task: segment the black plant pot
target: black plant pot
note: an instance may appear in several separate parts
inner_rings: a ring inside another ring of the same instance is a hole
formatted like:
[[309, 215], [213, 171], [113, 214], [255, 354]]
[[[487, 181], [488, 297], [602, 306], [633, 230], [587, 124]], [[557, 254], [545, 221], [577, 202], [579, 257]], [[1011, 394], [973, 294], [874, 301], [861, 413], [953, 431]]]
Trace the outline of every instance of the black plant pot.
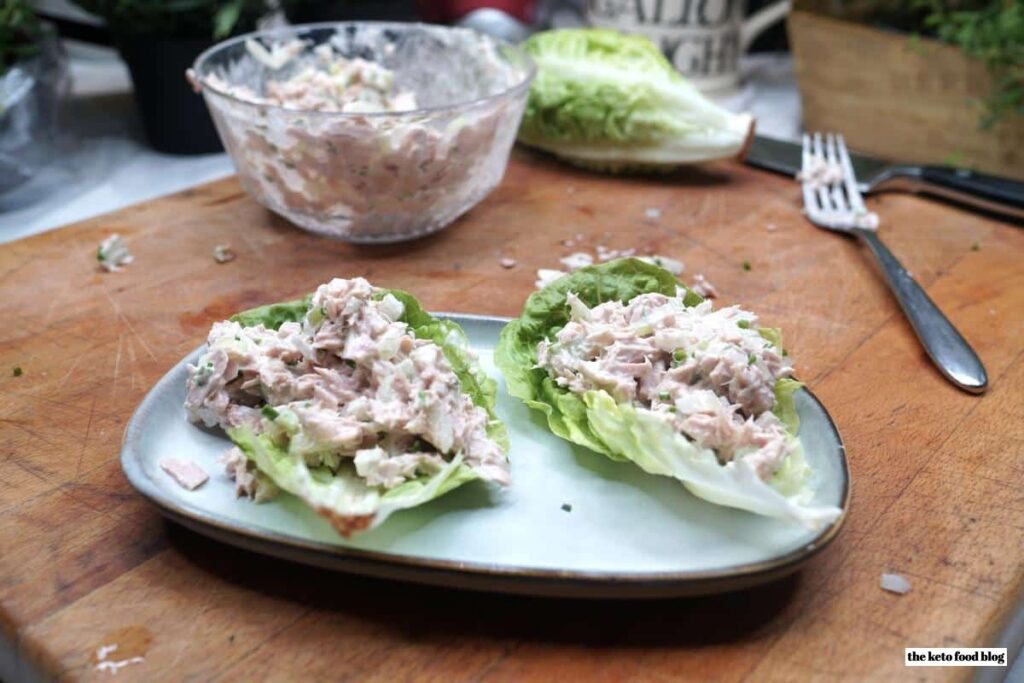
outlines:
[[222, 152], [223, 148], [202, 97], [194, 92], [186, 81], [185, 71], [192, 66], [196, 57], [214, 43], [208, 38], [183, 38], [155, 35], [117, 35], [116, 42], [120, 53], [129, 68], [135, 91], [135, 97], [146, 136], [154, 149], [161, 152], [184, 155]]
[[299, 24], [332, 21], [349, 21], [362, 20], [385, 21], [415, 21], [418, 16], [415, 0], [292, 0], [283, 4], [285, 14], [290, 24]]

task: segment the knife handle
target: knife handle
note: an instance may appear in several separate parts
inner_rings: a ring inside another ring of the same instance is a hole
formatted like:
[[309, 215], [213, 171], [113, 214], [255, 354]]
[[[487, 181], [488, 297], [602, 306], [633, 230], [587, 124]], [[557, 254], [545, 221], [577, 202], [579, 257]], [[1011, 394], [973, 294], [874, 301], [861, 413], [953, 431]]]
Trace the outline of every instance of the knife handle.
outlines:
[[1020, 220], [1024, 220], [1024, 182], [965, 170], [938, 166], [925, 166], [920, 169], [921, 192], [942, 196], [959, 202]]

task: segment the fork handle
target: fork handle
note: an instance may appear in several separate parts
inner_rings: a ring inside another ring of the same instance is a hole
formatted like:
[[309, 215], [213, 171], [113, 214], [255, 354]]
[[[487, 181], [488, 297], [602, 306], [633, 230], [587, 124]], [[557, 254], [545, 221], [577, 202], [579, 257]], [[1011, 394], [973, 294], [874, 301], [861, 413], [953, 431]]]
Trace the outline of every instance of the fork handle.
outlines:
[[987, 389], [988, 381], [986, 370], [975, 352], [910, 274], [882, 242], [874, 231], [857, 229], [855, 233], [869, 248], [878, 260], [889, 286], [930, 358], [946, 378], [961, 389], [971, 393], [982, 393]]

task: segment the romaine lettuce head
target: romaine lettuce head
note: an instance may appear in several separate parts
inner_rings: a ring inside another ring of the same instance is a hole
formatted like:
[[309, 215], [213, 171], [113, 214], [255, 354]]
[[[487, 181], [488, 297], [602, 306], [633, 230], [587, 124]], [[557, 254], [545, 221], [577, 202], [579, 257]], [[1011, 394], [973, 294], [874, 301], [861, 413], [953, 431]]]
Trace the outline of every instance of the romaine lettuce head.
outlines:
[[[639, 294], [656, 292], [671, 296], [682, 286], [667, 270], [636, 259], [622, 259], [576, 270], [529, 297], [520, 318], [509, 323], [502, 331], [494, 359], [504, 374], [510, 394], [543, 413], [553, 434], [620, 461], [632, 461], [649, 473], [674, 477], [696, 496], [717, 504], [746, 510], [759, 514], [792, 520], [813, 528], [832, 522], [841, 512], [838, 508], [809, 505], [813, 492], [806, 486], [810, 470], [799, 447], [795, 448], [767, 484], [741, 458], [722, 466], [711, 449], [699, 447], [650, 410], [617, 401], [604, 390], [592, 390], [580, 395], [558, 386], [543, 368], [537, 367], [536, 347], [541, 340], [552, 339], [570, 318], [565, 295], [573, 291], [589, 308], [611, 300], [627, 302]], [[800, 427], [793, 394], [803, 385], [792, 379], [781, 379], [776, 383], [774, 412], [794, 440]], [[781, 347], [779, 330], [762, 329], [763, 336]], [[687, 307], [702, 302], [702, 298], [688, 290], [682, 299]]]
[[[228, 436], [256, 466], [260, 472], [282, 489], [296, 496], [329, 520], [339, 533], [345, 536], [377, 526], [395, 511], [421, 505], [480, 476], [457, 455], [445, 468], [433, 475], [407, 481], [391, 489], [369, 486], [358, 476], [352, 463], [343, 461], [336, 471], [324, 466], [309, 466], [299, 449], [289, 448], [290, 441], [295, 440], [293, 416], [283, 409], [274, 418], [266, 417], [268, 430], [258, 435], [251, 428], [243, 427], [228, 430]], [[404, 312], [400, 320], [406, 323], [417, 338], [431, 340], [439, 346], [459, 379], [462, 391], [490, 415], [488, 435], [508, 451], [507, 429], [494, 412], [497, 383], [487, 375], [470, 351], [465, 333], [455, 322], [435, 318], [425, 311], [413, 296], [403, 291], [380, 289], [376, 296], [391, 294], [404, 304]], [[310, 296], [303, 299], [259, 307], [235, 315], [231, 319], [244, 326], [262, 325], [276, 329], [284, 322], [301, 321], [309, 312]]]
[[753, 118], [747, 114], [734, 114], [709, 101], [672, 67], [653, 41], [607, 29], [564, 29], [537, 33], [522, 44], [538, 65], [537, 75], [531, 86], [518, 140], [553, 153], [569, 161], [600, 170], [670, 170], [679, 165], [740, 155], [753, 130]]

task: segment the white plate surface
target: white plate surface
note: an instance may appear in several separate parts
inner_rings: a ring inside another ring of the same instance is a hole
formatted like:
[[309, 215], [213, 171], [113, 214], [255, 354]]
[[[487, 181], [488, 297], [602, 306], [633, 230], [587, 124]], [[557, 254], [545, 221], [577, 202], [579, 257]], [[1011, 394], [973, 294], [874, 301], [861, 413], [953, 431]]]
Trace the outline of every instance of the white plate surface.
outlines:
[[[377, 576], [480, 589], [555, 595], [630, 597], [694, 594], [724, 590], [769, 580], [794, 570], [835, 535], [842, 520], [817, 533], [789, 523], [707, 503], [691, 495], [675, 480], [646, 474], [630, 463], [619, 463], [551, 435], [537, 415], [509, 396], [491, 358], [504, 320], [452, 315], [465, 329], [486, 370], [499, 381], [497, 413], [509, 426], [513, 485], [505, 489], [474, 482], [419, 508], [398, 512], [379, 528], [347, 540], [338, 536], [326, 521], [288, 494], [264, 505], [237, 498], [217, 459], [231, 444], [225, 435], [188, 424], [184, 410], [186, 364], [194, 361], [200, 349], [178, 363], [148, 394], [126, 429], [121, 462], [131, 483], [172, 518], [196, 530], [251, 549], [304, 562]], [[796, 398], [801, 421], [800, 437], [814, 474], [815, 502], [847, 507], [848, 474], [841, 440], [826, 411], [808, 391], [800, 391]], [[196, 491], [182, 490], [157, 464], [165, 457], [192, 458], [210, 474], [210, 481]]]

